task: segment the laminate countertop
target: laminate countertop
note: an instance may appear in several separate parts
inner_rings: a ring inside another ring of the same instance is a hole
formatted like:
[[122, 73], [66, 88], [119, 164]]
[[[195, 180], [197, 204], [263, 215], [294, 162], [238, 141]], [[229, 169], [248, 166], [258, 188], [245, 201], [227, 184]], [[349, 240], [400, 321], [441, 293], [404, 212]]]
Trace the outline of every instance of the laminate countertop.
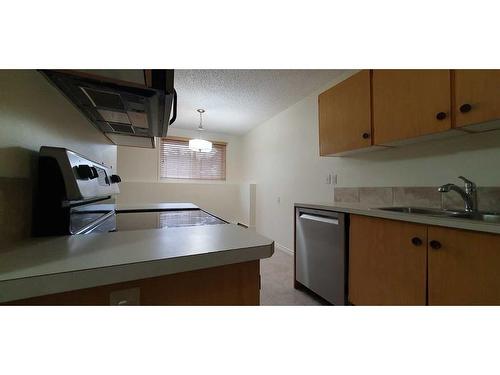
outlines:
[[233, 224], [212, 225], [141, 230], [68, 236], [33, 238], [20, 243], [0, 253], [0, 303], [20, 299], [152, 277], [267, 258], [274, 253], [274, 242], [249, 230]]
[[491, 223], [467, 219], [425, 215], [426, 214], [413, 214], [389, 211], [373, 208], [357, 203], [295, 203], [294, 207], [300, 207], [323, 210], [340, 212], [388, 219], [438, 226], [489, 233], [500, 234], [500, 224], [496, 223]]

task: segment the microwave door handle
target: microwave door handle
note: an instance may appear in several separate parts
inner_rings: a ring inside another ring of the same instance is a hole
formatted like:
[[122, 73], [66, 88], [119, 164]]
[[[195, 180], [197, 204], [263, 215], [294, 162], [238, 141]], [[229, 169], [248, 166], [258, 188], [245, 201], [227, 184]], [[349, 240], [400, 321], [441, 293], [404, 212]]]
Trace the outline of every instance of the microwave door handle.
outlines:
[[320, 222], [326, 223], [334, 225], [338, 225], [339, 224], [338, 219], [334, 218], [331, 218], [320, 216], [309, 214], [302, 213], [299, 217], [302, 219]]

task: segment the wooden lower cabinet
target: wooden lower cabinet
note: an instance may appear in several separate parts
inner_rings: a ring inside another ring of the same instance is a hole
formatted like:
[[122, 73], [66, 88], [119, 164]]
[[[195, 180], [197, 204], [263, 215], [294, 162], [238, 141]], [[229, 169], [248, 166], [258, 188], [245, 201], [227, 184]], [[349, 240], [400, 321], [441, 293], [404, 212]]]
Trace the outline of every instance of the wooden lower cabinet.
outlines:
[[438, 227], [429, 227], [428, 232], [429, 241], [437, 241], [439, 249], [428, 248], [428, 277], [429, 305], [500, 305], [500, 235]]
[[260, 281], [259, 260], [210, 268], [120, 283], [48, 295], [9, 302], [7, 305], [111, 305], [115, 295], [119, 297], [121, 292], [125, 295], [131, 293], [140, 305], [259, 305]]
[[500, 235], [404, 222], [355, 215], [351, 215], [349, 257], [349, 301], [356, 305], [500, 305]]
[[425, 225], [355, 215], [351, 215], [350, 224], [349, 269], [349, 302], [355, 305], [426, 305], [427, 239], [427, 229]]

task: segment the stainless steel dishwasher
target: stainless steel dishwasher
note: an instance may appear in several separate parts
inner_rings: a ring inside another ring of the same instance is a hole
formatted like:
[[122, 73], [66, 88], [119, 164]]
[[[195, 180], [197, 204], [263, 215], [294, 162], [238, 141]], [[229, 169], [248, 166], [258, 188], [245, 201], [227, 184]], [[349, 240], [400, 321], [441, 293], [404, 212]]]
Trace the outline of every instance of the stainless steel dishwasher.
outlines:
[[295, 281], [301, 284], [334, 305], [345, 305], [347, 301], [347, 259], [346, 242], [347, 218], [345, 214], [336, 212], [297, 207], [295, 215], [296, 223], [296, 238]]

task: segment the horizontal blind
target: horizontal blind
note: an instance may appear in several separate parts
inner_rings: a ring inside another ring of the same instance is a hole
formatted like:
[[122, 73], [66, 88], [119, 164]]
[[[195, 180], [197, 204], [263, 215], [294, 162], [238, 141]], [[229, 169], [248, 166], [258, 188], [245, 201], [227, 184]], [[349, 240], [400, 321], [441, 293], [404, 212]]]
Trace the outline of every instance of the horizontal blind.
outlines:
[[187, 179], [214, 180], [226, 180], [226, 145], [222, 144], [214, 143], [211, 151], [207, 153], [193, 151], [189, 149], [189, 141], [176, 139], [162, 138], [160, 152], [160, 178]]

